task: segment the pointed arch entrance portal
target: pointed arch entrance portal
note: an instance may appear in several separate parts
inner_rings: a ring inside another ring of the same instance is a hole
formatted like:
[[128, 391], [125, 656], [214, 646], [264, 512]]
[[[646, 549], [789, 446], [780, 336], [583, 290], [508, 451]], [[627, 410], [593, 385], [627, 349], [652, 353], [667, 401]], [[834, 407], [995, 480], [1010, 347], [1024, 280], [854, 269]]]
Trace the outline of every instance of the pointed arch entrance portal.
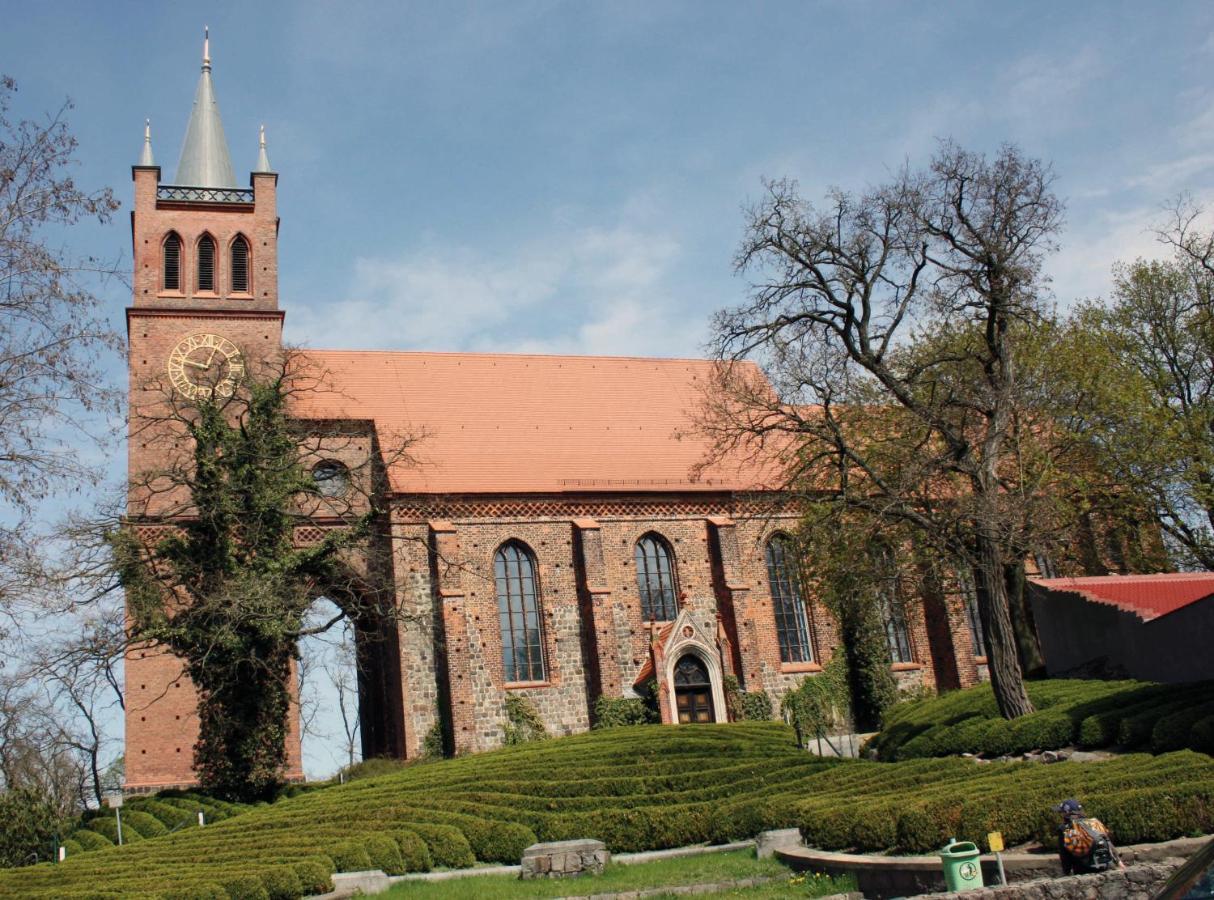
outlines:
[[700, 622], [693, 610], [701, 605], [693, 602], [681, 611], [675, 621], [664, 626], [654, 634], [651, 646], [651, 659], [641, 670], [636, 683], [636, 691], [647, 690], [642, 686], [651, 680], [655, 682], [661, 719], [664, 724], [686, 724], [726, 722], [728, 718], [724, 692], [724, 672], [721, 661], [729, 655], [728, 645], [722, 642], [723, 634], [714, 636], [707, 626], [712, 622]]
[[679, 724], [712, 723], [716, 721], [711, 680], [707, 667], [695, 653], [687, 653], [678, 660], [674, 668], [674, 688], [678, 720]]

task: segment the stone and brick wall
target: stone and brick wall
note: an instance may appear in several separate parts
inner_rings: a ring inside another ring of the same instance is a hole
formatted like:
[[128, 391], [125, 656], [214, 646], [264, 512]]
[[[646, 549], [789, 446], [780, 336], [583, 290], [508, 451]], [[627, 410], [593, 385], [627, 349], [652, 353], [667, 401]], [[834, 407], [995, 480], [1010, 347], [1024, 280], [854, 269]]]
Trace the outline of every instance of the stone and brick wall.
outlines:
[[[838, 649], [837, 629], [829, 613], [809, 596], [809, 614], [815, 658], [812, 663], [781, 663], [764, 552], [768, 539], [795, 526], [795, 516], [747, 515], [730, 496], [588, 497], [447, 498], [437, 503], [417, 497], [399, 498], [394, 507], [399, 602], [410, 610], [401, 629], [401, 651], [407, 754], [416, 755], [426, 732], [447, 707], [452, 744], [459, 751], [490, 749], [503, 742], [506, 694], [524, 695], [553, 735], [588, 729], [596, 696], [632, 696], [649, 664], [656, 626], [642, 617], [635, 558], [635, 543], [648, 533], [660, 535], [673, 551], [680, 602], [705, 634], [724, 636], [725, 672], [735, 670], [745, 690], [766, 690], [777, 705], [785, 692], [820, 669]], [[533, 553], [540, 583], [546, 675], [542, 683], [509, 685], [504, 679], [493, 558], [507, 541], [519, 541]], [[943, 639], [964, 685], [979, 678], [964, 613], [956, 596], [937, 603], [937, 621], [930, 622], [922, 599], [909, 598], [906, 618], [916, 661], [895, 666], [900, 684], [936, 687], [937, 644]], [[429, 564], [422, 564], [422, 543], [429, 544]]]

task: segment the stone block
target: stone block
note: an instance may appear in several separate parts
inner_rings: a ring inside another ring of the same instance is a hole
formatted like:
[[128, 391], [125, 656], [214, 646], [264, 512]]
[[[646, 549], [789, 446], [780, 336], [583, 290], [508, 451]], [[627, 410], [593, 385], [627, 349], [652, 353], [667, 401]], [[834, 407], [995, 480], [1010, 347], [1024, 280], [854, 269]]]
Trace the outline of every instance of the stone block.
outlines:
[[575, 877], [585, 874], [601, 874], [610, 859], [610, 854], [603, 842], [590, 839], [573, 840], [541, 843], [526, 848], [520, 863], [520, 878], [527, 879], [551, 877]]
[[798, 828], [788, 828], [761, 832], [756, 838], [756, 854], [759, 859], [772, 857], [777, 849], [784, 849], [801, 846], [802, 841], [800, 832]]

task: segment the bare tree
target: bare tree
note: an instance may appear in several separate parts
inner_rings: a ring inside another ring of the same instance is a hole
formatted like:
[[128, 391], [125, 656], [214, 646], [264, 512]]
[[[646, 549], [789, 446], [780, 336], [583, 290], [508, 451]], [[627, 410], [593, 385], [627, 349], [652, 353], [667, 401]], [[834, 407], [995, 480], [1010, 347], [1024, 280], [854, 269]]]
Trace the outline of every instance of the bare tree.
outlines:
[[360, 734], [360, 724], [358, 712], [358, 689], [356, 677], [357, 658], [354, 645], [352, 628], [345, 622], [334, 655], [324, 663], [324, 669], [335, 691], [343, 732], [344, 747], [347, 767], [353, 766], [358, 760], [357, 748]]
[[[101, 378], [99, 362], [105, 352], [117, 352], [120, 340], [105, 321], [95, 287], [105, 279], [118, 276], [116, 265], [91, 256], [77, 257], [60, 244], [62, 230], [90, 218], [106, 224], [119, 205], [108, 188], [91, 192], [81, 189], [70, 176], [77, 144], [65, 119], [70, 102], [43, 120], [13, 120], [10, 113], [18, 89], [13, 79], [0, 76], [0, 499], [17, 517], [28, 516], [48, 493], [65, 484], [92, 480], [98, 474], [74, 444], [107, 423], [93, 413], [116, 413], [118, 394]], [[27, 525], [0, 527], [0, 613], [25, 594], [31, 570], [36, 573], [39, 554], [29, 551]]]
[[[925, 172], [904, 171], [890, 183], [858, 195], [834, 191], [821, 210], [800, 199], [795, 185], [782, 180], [768, 184], [768, 197], [752, 209], [747, 236], [736, 259], [739, 270], [757, 277], [749, 303], [716, 315], [714, 347], [721, 364], [707, 397], [705, 427], [714, 436], [718, 454], [746, 449], [781, 457], [783, 485], [913, 528], [974, 571], [988, 644], [991, 676], [1000, 712], [1010, 718], [1033, 711], [1023, 684], [1005, 581], [1005, 565], [1024, 552], [1024, 504], [1037, 482], [1020, 476], [1021, 449], [1034, 433], [1024, 426], [1016, 347], [1046, 313], [1042, 258], [1053, 246], [1063, 216], [1048, 167], [1008, 146], [992, 159], [944, 142]], [[758, 361], [768, 378], [758, 378], [746, 358]]]

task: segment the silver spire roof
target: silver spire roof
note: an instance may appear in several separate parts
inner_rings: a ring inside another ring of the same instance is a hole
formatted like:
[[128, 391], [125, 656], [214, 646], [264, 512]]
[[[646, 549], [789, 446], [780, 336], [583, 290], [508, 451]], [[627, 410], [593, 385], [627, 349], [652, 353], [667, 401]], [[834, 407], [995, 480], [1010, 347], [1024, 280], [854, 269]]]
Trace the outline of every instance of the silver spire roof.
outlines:
[[211, 79], [211, 63], [209, 53], [209, 29], [204, 39], [203, 64], [174, 182], [178, 185], [215, 188], [238, 187], [234, 174]]
[[259, 153], [256, 167], [254, 171], [260, 173], [272, 173], [272, 169], [269, 162], [266, 148], [265, 131], [264, 125], [260, 125], [259, 148]]
[[154, 167], [155, 165], [151, 144], [150, 129], [150, 120], [145, 120], [145, 131], [143, 147], [137, 165], [141, 167]]

